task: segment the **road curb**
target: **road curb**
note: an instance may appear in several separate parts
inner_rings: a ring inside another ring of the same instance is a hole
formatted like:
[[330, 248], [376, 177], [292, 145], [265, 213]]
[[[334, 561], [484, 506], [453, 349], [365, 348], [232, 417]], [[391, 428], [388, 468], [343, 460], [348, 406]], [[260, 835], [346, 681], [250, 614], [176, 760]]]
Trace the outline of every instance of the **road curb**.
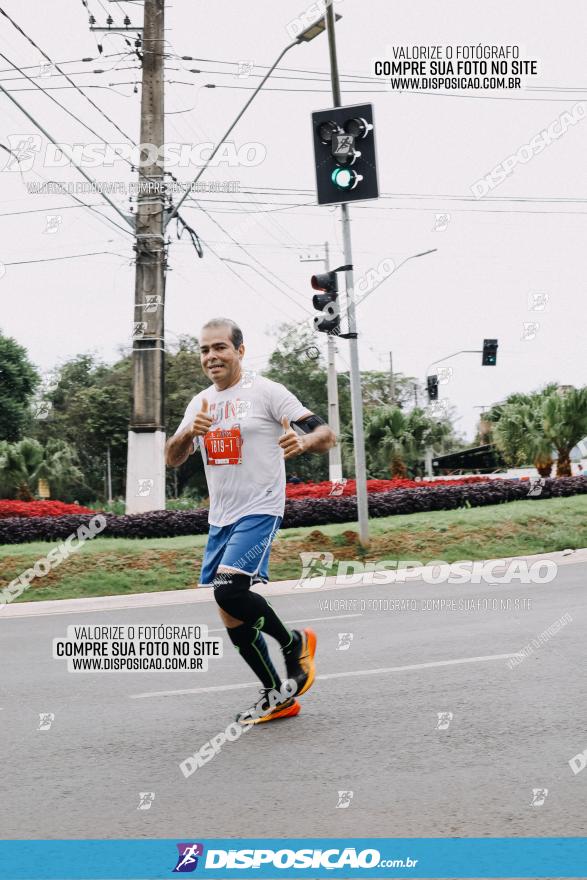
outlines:
[[[0, 620], [31, 617], [121, 610], [195, 604], [214, 601], [212, 587], [198, 587], [180, 590], [124, 595], [15, 603], [4, 607], [0, 612]], [[255, 587], [256, 591], [268, 597], [283, 595], [304, 595], [311, 592], [373, 586], [372, 579], [364, 582], [369, 575], [330, 576], [313, 578], [316, 583], [307, 582], [301, 588], [298, 580], [285, 580]], [[500, 557], [504, 568], [514, 560], [524, 561], [530, 564], [544, 560], [553, 561], [557, 566], [573, 564], [587, 563], [587, 548], [526, 556]], [[397, 582], [402, 584], [417, 582], [425, 566], [413, 568], [409, 578]], [[395, 584], [395, 572], [388, 571], [386, 581], [377, 581], [375, 585]], [[487, 562], [495, 562], [499, 560], [483, 560]]]

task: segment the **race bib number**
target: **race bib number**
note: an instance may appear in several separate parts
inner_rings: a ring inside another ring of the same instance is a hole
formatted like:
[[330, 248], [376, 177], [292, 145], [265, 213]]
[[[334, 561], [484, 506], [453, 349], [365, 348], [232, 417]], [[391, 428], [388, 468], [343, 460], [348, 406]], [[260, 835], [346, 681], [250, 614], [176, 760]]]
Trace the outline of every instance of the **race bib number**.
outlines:
[[239, 425], [236, 425], [229, 429], [217, 429], [208, 431], [204, 436], [204, 443], [206, 451], [208, 465], [234, 465], [242, 463], [242, 438]]

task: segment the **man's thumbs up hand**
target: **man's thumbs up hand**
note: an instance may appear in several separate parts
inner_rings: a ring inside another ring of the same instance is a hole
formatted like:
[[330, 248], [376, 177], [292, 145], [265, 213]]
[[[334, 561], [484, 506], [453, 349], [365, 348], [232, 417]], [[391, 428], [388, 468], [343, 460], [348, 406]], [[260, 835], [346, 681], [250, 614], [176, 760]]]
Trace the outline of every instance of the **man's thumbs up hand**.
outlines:
[[284, 452], [284, 458], [287, 459], [301, 455], [305, 450], [304, 438], [299, 436], [291, 427], [288, 418], [284, 416], [280, 421], [285, 433], [280, 437], [278, 441]]
[[195, 418], [192, 427], [192, 432], [193, 436], [203, 436], [212, 427], [212, 419], [209, 413], [209, 404], [206, 398], [203, 398], [202, 401], [200, 411]]

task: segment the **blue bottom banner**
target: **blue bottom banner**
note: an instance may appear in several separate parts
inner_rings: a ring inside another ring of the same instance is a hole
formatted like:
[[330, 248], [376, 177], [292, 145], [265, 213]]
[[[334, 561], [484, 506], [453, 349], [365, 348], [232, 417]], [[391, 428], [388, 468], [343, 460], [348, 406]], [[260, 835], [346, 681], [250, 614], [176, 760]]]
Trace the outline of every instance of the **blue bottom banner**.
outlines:
[[365, 877], [384, 878], [587, 878], [587, 838], [358, 838], [336, 839], [194, 839], [186, 836], [175, 840], [13, 840], [0, 842], [0, 879], [5, 880], [150, 880], [154, 878], [172, 878], [180, 874], [221, 878]]

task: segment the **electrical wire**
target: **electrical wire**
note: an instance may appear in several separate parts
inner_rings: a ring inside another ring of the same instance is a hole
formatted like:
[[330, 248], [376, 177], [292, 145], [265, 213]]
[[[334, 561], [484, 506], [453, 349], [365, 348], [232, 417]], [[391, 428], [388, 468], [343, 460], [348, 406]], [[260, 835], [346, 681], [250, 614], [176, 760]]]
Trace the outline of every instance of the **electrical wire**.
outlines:
[[[279, 285], [284, 282], [261, 261], [251, 253], [239, 242], [213, 217], [208, 213], [206, 209], [200, 208], [218, 228], [228, 236], [231, 240], [236, 245], [265, 272], [272, 276], [276, 280], [268, 282], [274, 287], [276, 286], [285, 296], [299, 308], [306, 310], [304, 305], [294, 298], [285, 290]], [[289, 288], [298, 295], [294, 288]], [[264, 274], [258, 268], [259, 274]]]
[[81, 254], [76, 254], [64, 256], [37, 259], [20, 261], [6, 262], [3, 263], [4, 266], [28, 265], [31, 264], [67, 260], [84, 257], [108, 254], [118, 256], [132, 261], [132, 257], [115, 252], [109, 251], [100, 251]]
[[[270, 302], [267, 298], [261, 291], [254, 287], [233, 268], [231, 263], [227, 262], [216, 252], [207, 239], [202, 240], [210, 252], [234, 275], [247, 287], [267, 302], [273, 308], [275, 304]], [[292, 321], [296, 322], [298, 318], [291, 315], [289, 315]]]
[[[291, 89], [279, 87], [274, 88], [270, 87], [263, 87], [263, 93], [267, 92], [310, 93], [322, 93], [326, 92], [331, 94], [331, 88], [321, 89]], [[246, 90], [248, 91], [253, 90], [257, 86], [243, 86], [216, 84], [210, 84], [206, 83], [204, 87], [218, 89]], [[374, 89], [345, 89], [345, 94], [351, 93], [364, 94], [372, 94]], [[381, 92], [387, 92], [387, 89], [382, 89]], [[541, 99], [531, 99], [534, 100], [543, 100]]]
[[[12, 61], [4, 54], [0, 51], [0, 57], [13, 66], [17, 70], [38, 89], [50, 99], [55, 104], [69, 116], [97, 138], [104, 144], [108, 146], [108, 142], [89, 125], [81, 120], [78, 115], [72, 112], [54, 97], [47, 93], [47, 90], [37, 83], [30, 77], [16, 63]], [[132, 163], [124, 157], [123, 157], [128, 163], [132, 168]]]
[[[99, 56], [98, 58], [85, 58], [66, 60], [56, 62], [60, 65], [67, 64], [90, 62], [98, 61], [104, 58], [117, 57], [115, 56], [130, 54], [126, 52], [118, 52]], [[22, 69], [25, 70], [37, 69], [42, 65], [37, 64], [27, 65], [22, 65]], [[0, 68], [0, 73], [11, 72], [11, 68]]]
[[[352, 84], [380, 84], [385, 85], [387, 90], [387, 77], [380, 77], [372, 75], [345, 73], [341, 72], [339, 76], [341, 83], [348, 82]], [[298, 68], [290, 68], [278, 66], [278, 71], [311, 75], [305, 79], [313, 79], [319, 82], [330, 83], [330, 75], [329, 71]], [[178, 60], [227, 65], [238, 68], [240, 62], [217, 59], [201, 58], [177, 55], [173, 56]], [[523, 91], [546, 91], [557, 92], [572, 91], [587, 92], [587, 87], [541, 86], [528, 86]], [[213, 71], [196, 71], [216, 75], [227, 75], [238, 76], [230, 71]], [[442, 95], [456, 97], [475, 97], [479, 98], [490, 97], [485, 95], [476, 96], [464, 94], [460, 95], [452, 95], [452, 93], [435, 93]], [[407, 93], [436, 94], [422, 91], [418, 92], [414, 90], [397, 90], [397, 93]], [[267, 69], [266, 65], [254, 64], [253, 67], [260, 70]], [[302, 81], [301, 77], [290, 77], [291, 80]], [[249, 73], [248, 76], [260, 76], [262, 75]], [[518, 100], [514, 98], [510, 100]]]
[[131, 137], [123, 131], [117, 123], [113, 120], [88, 96], [83, 91], [69, 76], [66, 72], [61, 70], [60, 66], [55, 62], [49, 56], [6, 12], [1, 6], [0, 9], [0, 14], [4, 16], [19, 33], [58, 70], [65, 78], [117, 131], [131, 143], [134, 143]]
[[[24, 73], [25, 67], [18, 67], [14, 62], [12, 66], [21, 72], [22, 76], [4, 77], [0, 77], [0, 82], [16, 82], [23, 79], [33, 82], [38, 79], [46, 80], [52, 78], [58, 78], [62, 77], [62, 73], [52, 73], [44, 75], [30, 76]], [[96, 75], [102, 75], [116, 70], [120, 71], [127, 70], [141, 70], [140, 66], [117, 67], [128, 53], [124, 53], [123, 58], [114, 63], [112, 67], [102, 70], [97, 70], [71, 71], [69, 76]], [[10, 69], [4, 69], [5, 71], [10, 72]]]
[[[205, 208], [200, 208], [218, 228], [228, 236], [232, 242], [236, 245], [251, 259], [266, 272], [272, 276], [278, 284], [283, 284], [298, 297], [301, 296], [299, 292], [276, 274], [272, 270], [246, 249], [246, 247], [236, 240], [227, 229], [220, 224]], [[292, 298], [282, 287], [278, 287], [281, 291], [286, 296], [299, 307], [307, 311], [305, 300], [301, 302]]]

